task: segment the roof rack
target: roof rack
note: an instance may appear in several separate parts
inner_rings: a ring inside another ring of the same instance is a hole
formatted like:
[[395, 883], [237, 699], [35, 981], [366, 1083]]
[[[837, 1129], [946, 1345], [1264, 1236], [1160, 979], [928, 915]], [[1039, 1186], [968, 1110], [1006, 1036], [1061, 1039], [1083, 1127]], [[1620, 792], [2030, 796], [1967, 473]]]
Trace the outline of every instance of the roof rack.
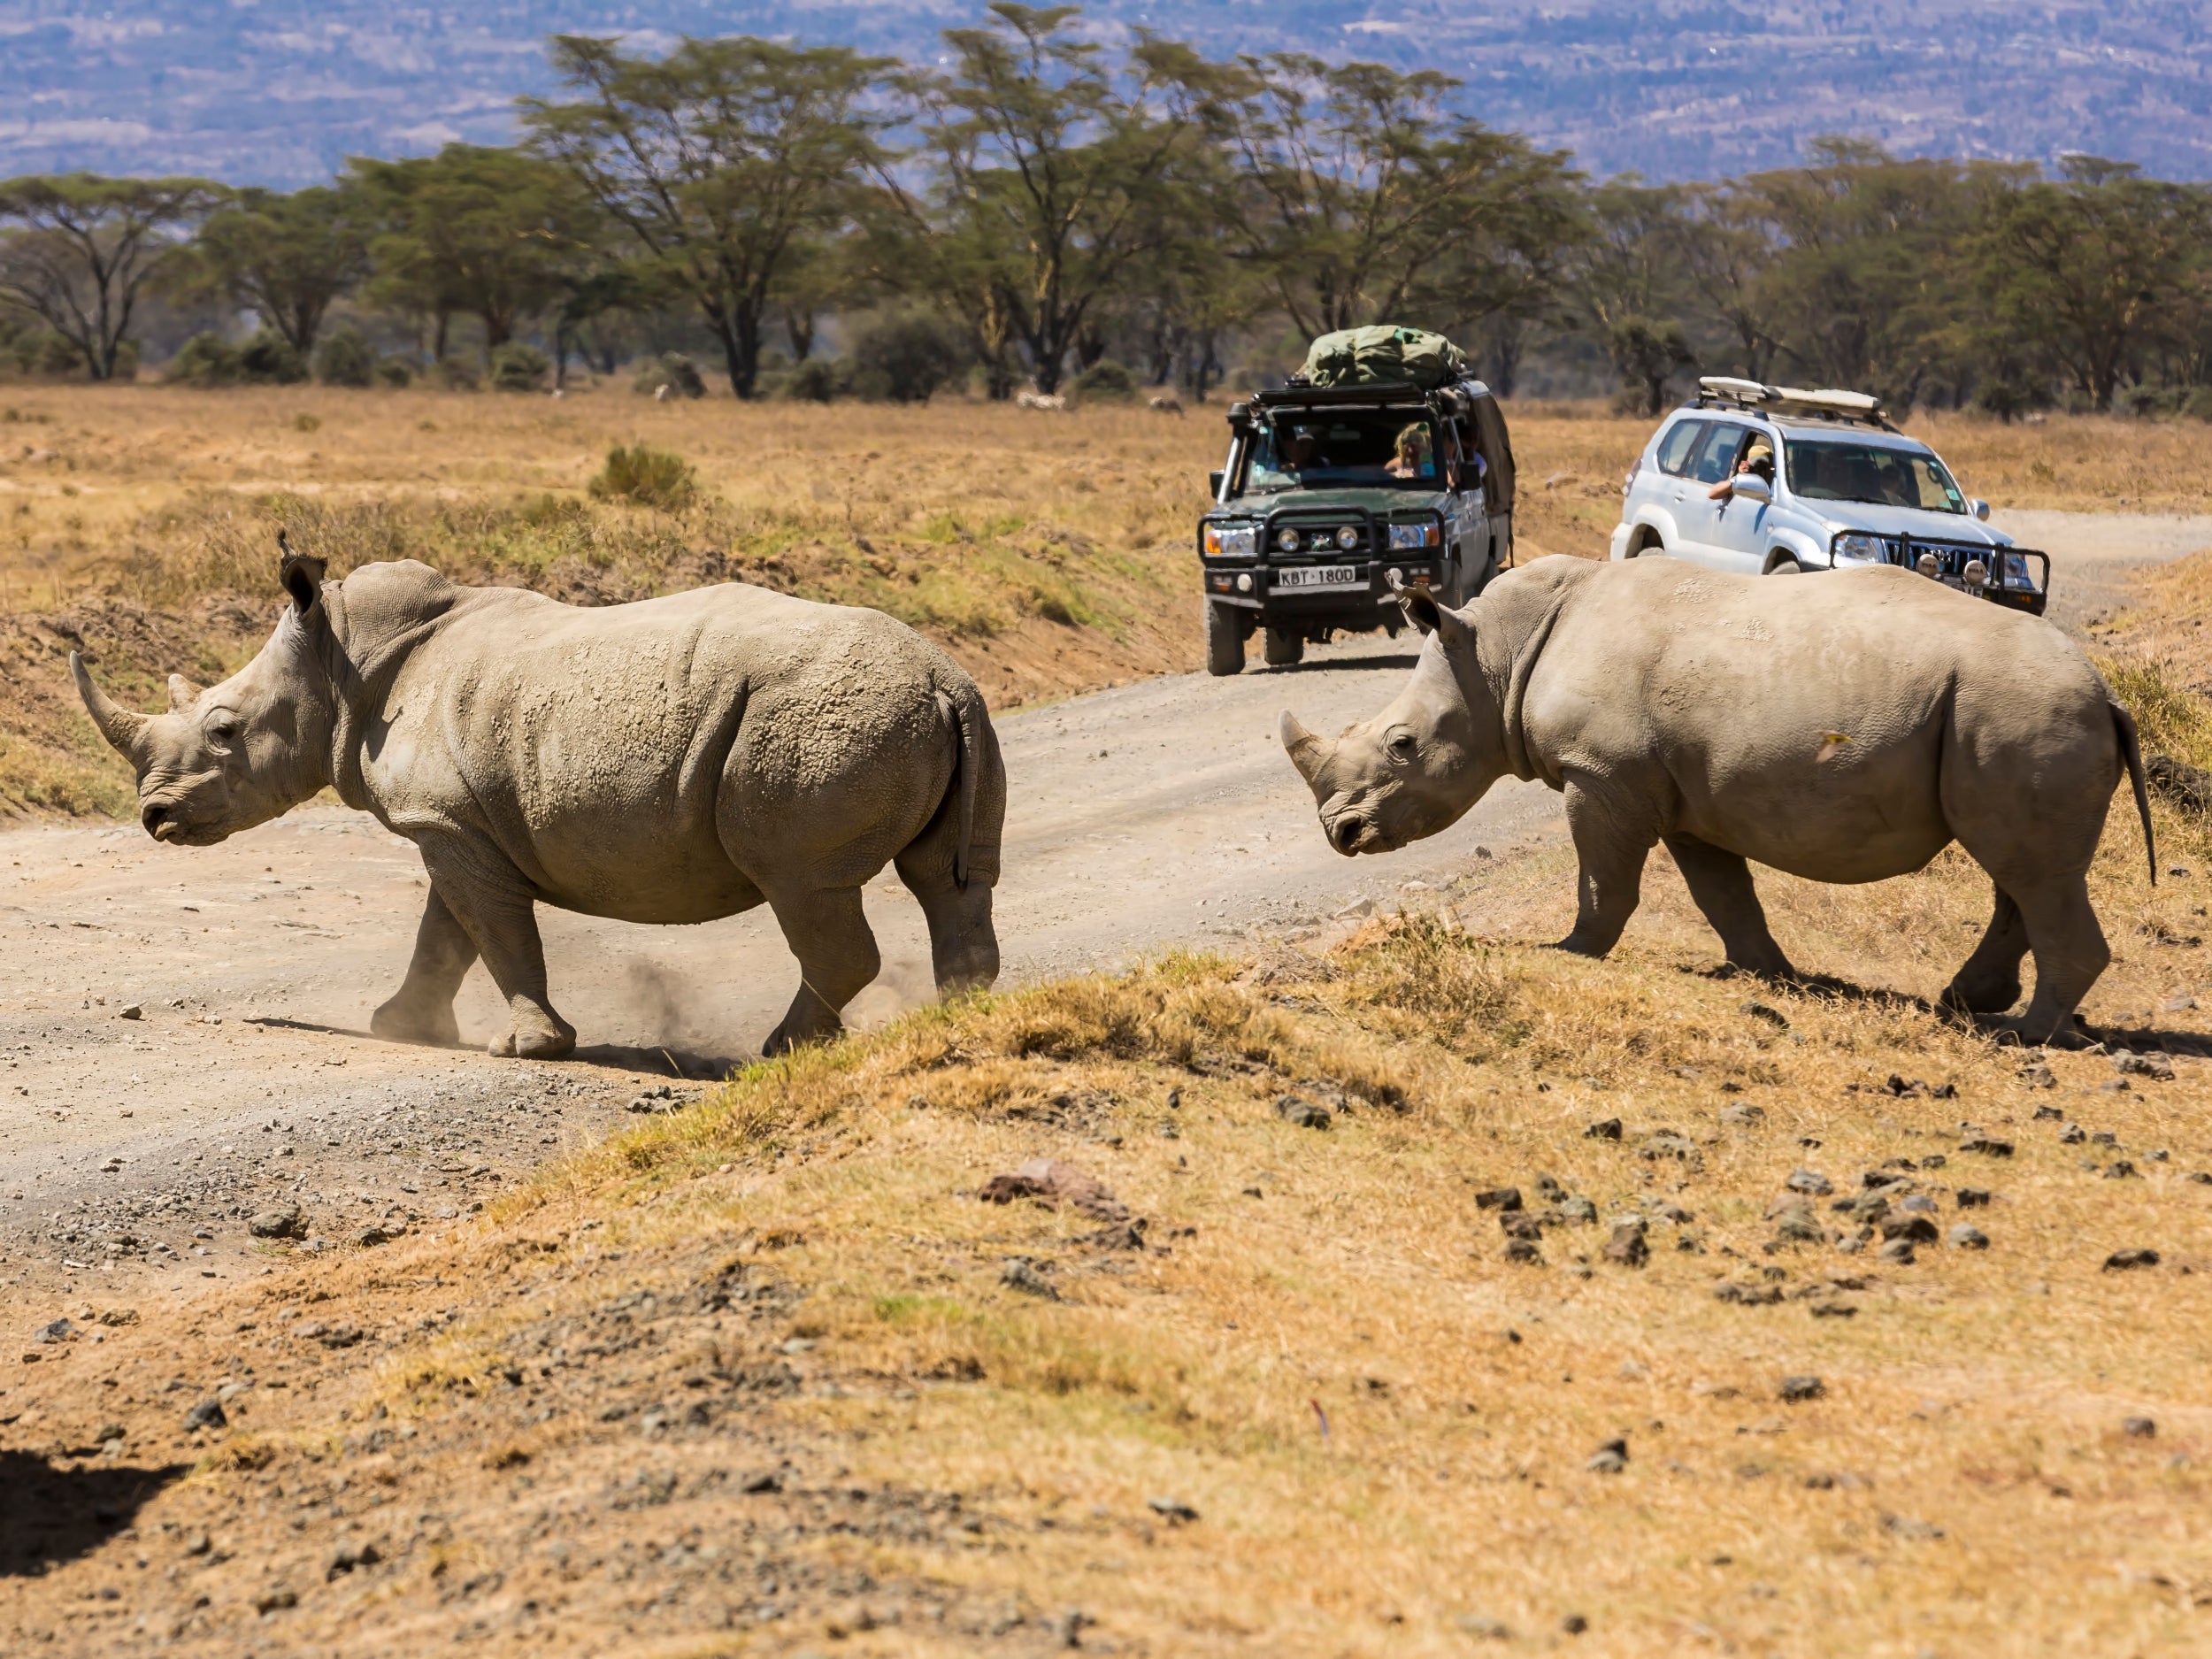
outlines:
[[1765, 414], [1830, 420], [1897, 431], [1875, 397], [1865, 394], [1832, 388], [1814, 389], [1772, 386], [1733, 376], [1701, 376], [1694, 407], [1738, 408]]

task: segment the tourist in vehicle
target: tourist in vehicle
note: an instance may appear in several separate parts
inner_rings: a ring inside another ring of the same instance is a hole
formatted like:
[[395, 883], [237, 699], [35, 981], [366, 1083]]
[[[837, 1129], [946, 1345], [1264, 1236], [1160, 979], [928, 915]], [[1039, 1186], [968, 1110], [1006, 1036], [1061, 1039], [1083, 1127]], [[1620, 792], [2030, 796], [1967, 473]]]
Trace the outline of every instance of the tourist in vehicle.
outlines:
[[1755, 437], [1738, 461], [1732, 475], [1718, 481], [1708, 490], [1709, 499], [1721, 500], [1729, 497], [1733, 488], [1735, 476], [1755, 474], [1760, 477], [1771, 488], [1775, 474], [1773, 450], [1763, 437]]
[[1417, 423], [1402, 429], [1395, 441], [1394, 459], [1384, 468], [1386, 476], [1397, 479], [1425, 479], [1432, 476], [1432, 442], [1426, 424]]

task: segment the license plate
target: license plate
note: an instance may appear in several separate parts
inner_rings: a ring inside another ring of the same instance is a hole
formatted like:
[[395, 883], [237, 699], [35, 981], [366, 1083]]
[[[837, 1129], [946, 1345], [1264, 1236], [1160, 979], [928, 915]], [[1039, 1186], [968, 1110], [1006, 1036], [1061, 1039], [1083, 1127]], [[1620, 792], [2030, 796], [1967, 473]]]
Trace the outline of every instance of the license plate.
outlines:
[[1362, 567], [1356, 565], [1331, 565], [1279, 568], [1274, 572], [1272, 585], [1276, 590], [1313, 588], [1364, 588], [1367, 585], [1367, 578]]

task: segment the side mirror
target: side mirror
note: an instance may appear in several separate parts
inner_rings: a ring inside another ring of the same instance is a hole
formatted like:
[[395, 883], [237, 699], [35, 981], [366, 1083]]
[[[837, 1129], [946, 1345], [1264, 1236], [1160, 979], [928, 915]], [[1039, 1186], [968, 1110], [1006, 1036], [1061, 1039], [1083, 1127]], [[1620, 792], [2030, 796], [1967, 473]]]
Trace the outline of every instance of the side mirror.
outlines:
[[1764, 503], [1770, 503], [1772, 495], [1771, 488], [1767, 480], [1755, 472], [1747, 472], [1735, 475], [1731, 481], [1731, 494], [1735, 496]]
[[1986, 522], [1991, 515], [1991, 505], [1985, 499], [1973, 498], [1970, 502], [1970, 510], [1976, 519]]
[[1225, 471], [1216, 470], [1209, 473], [1209, 487], [1211, 496], [1217, 501], [1220, 500], [1225, 475]]

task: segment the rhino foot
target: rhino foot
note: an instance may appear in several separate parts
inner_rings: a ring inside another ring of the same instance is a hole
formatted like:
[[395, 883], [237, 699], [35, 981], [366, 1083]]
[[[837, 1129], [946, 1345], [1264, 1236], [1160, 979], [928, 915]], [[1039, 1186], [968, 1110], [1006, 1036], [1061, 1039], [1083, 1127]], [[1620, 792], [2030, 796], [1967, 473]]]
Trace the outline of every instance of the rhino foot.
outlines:
[[841, 1020], [833, 1016], [826, 1025], [795, 1026], [788, 1018], [772, 1033], [764, 1044], [762, 1051], [764, 1057], [774, 1058], [806, 1044], [834, 1041], [844, 1030]]
[[449, 1005], [442, 1009], [426, 1009], [396, 997], [380, 1005], [371, 1017], [371, 1033], [385, 1041], [436, 1047], [456, 1047], [459, 1041], [458, 1025]]
[[514, 1028], [495, 1038], [488, 1046], [488, 1052], [495, 1056], [535, 1059], [557, 1059], [567, 1056], [575, 1048], [575, 1030], [555, 1015], [549, 1019], [518, 1020]]

